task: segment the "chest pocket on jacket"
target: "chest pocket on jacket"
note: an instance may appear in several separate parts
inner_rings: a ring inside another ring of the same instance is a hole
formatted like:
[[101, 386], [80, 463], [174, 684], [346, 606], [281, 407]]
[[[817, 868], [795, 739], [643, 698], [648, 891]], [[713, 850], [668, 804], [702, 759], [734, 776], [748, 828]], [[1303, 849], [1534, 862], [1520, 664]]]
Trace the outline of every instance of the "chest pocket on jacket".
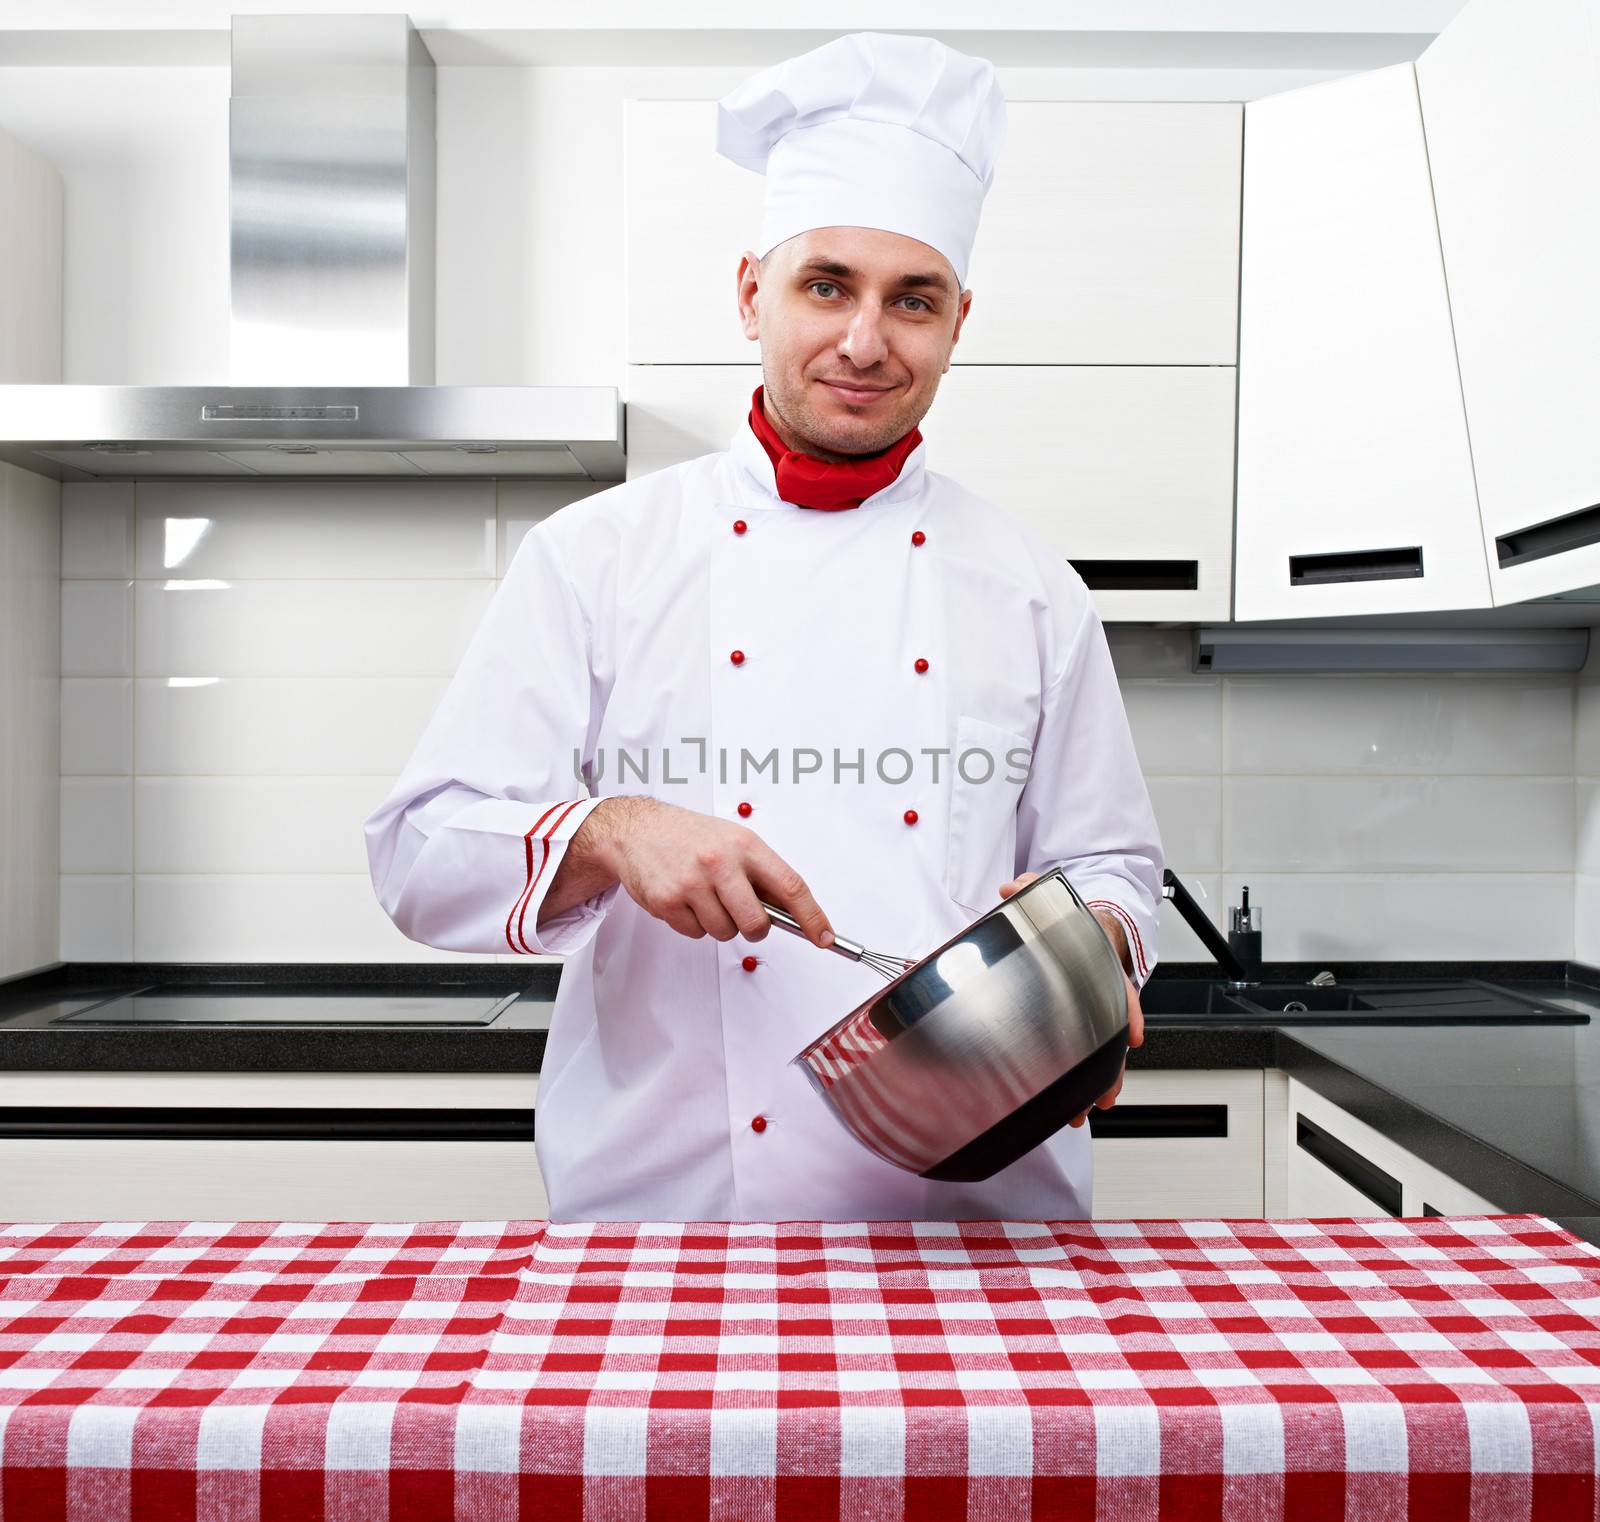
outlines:
[[1031, 752], [1031, 739], [973, 716], [959, 715], [957, 721], [954, 750], [951, 756], [949, 822], [945, 877], [946, 888], [952, 899], [975, 917], [1000, 901], [999, 887], [1013, 876], [1017, 808]]

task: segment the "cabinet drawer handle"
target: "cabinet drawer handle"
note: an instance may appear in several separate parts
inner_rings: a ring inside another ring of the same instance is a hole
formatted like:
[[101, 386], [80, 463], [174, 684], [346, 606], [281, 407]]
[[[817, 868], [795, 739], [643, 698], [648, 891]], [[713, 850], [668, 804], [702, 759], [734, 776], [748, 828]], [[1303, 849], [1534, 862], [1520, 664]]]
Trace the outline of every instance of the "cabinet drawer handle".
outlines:
[[1091, 1110], [1088, 1124], [1093, 1137], [1108, 1139], [1225, 1138], [1228, 1134], [1228, 1106], [1224, 1104], [1118, 1104], [1106, 1111]]
[[1121, 559], [1073, 559], [1069, 561], [1090, 590], [1198, 590], [1198, 562], [1193, 560]]
[[1401, 1211], [1401, 1186], [1399, 1181], [1323, 1128], [1302, 1115], [1296, 1114], [1296, 1144], [1330, 1171], [1371, 1200], [1389, 1215], [1398, 1216]]
[[1600, 503], [1496, 538], [1498, 564], [1503, 568], [1600, 543]]
[[0, 1107], [0, 1139], [71, 1139], [342, 1141], [533, 1141], [534, 1110], [360, 1109], [183, 1107]]
[[1420, 546], [1291, 556], [1289, 560], [1289, 578], [1291, 586], [1302, 586], [1424, 577], [1423, 552]]

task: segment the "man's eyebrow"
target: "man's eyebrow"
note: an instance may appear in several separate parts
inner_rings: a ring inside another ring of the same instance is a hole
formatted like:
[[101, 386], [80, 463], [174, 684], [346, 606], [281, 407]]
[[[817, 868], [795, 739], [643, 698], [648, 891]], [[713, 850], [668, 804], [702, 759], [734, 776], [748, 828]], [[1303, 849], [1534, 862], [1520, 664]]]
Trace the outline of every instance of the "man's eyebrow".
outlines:
[[[819, 274], [838, 279], [850, 279], [858, 273], [851, 267], [839, 261], [823, 257], [817, 257], [806, 261], [799, 268], [799, 274]], [[933, 288], [948, 294], [950, 290], [950, 281], [942, 273], [936, 271], [908, 273], [899, 277], [895, 284], [898, 288], [921, 289]]]

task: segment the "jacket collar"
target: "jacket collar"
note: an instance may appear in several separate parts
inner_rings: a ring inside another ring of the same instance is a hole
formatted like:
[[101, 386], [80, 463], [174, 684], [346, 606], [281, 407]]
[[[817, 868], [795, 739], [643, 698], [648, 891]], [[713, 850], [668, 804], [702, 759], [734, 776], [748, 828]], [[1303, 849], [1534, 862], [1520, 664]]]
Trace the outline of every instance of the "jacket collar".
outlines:
[[[777, 496], [773, 465], [765, 449], [750, 427], [747, 417], [741, 416], [729, 447], [739, 485], [753, 505], [807, 512]], [[896, 479], [877, 493], [864, 499], [856, 511], [899, 503], [919, 495], [924, 488], [926, 442], [923, 438], [907, 457]], [[834, 516], [819, 511], [817, 516]]]

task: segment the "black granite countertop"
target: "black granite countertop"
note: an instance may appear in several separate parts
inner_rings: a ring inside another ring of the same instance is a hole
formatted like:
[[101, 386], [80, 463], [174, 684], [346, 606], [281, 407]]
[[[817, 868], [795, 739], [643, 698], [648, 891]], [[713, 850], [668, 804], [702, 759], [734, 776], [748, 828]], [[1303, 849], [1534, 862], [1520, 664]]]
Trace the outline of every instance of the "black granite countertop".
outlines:
[[[555, 963], [519, 967], [500, 964], [146, 964], [70, 963], [0, 985], [0, 1071], [502, 1072], [537, 1072], [541, 1066], [561, 969]], [[352, 989], [481, 989], [487, 994], [521, 992], [518, 1001], [486, 1027], [210, 1027], [109, 1029], [52, 1024], [62, 1016], [101, 1001], [110, 992], [149, 985], [202, 983], [221, 989], [248, 984], [287, 987], [334, 983]]]
[[[560, 971], [559, 965], [455, 964], [390, 965], [66, 964], [0, 985], [0, 1071], [535, 1072], [541, 1064]], [[1578, 1228], [1600, 1224], [1600, 972], [1574, 963], [1443, 963], [1336, 964], [1339, 981], [1476, 977], [1547, 1004], [1591, 1017], [1587, 1023], [1308, 1025], [1231, 1022], [1228, 1017], [1149, 1016], [1144, 1044], [1130, 1055], [1130, 1069], [1281, 1068], [1463, 1184], [1512, 1210], [1541, 1212]], [[489, 1026], [456, 1028], [146, 1028], [113, 1030], [52, 1026], [55, 1018], [119, 990], [155, 983], [235, 982], [243, 980], [285, 985], [305, 982], [520, 991], [520, 998]], [[1308, 964], [1269, 964], [1262, 972], [1267, 979], [1304, 982], [1322, 968]], [[1156, 978], [1215, 977], [1209, 964], [1175, 964], [1157, 969]]]

